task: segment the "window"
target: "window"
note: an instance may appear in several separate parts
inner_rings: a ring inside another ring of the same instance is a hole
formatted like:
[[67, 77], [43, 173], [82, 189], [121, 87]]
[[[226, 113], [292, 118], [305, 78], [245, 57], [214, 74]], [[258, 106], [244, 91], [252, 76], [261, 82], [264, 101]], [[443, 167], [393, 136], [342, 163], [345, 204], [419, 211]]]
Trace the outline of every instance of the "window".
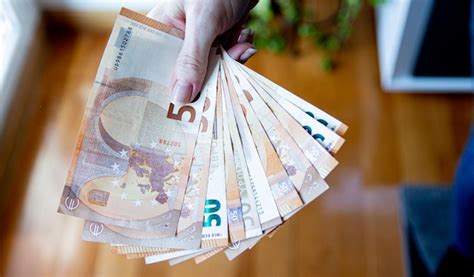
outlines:
[[36, 28], [39, 11], [35, 0], [0, 0], [0, 134], [2, 131], [6, 120], [6, 116], [10, 105], [18, 77], [24, 64], [26, 55], [32, 43], [33, 33]]
[[2, 86], [2, 93], [3, 95], [4, 82], [7, 69], [11, 59], [15, 43], [18, 39], [15, 33], [18, 34], [15, 29], [19, 27], [17, 18], [16, 18], [10, 0], [2, 1], [0, 12], [0, 41], [3, 41], [0, 44], [0, 79]]

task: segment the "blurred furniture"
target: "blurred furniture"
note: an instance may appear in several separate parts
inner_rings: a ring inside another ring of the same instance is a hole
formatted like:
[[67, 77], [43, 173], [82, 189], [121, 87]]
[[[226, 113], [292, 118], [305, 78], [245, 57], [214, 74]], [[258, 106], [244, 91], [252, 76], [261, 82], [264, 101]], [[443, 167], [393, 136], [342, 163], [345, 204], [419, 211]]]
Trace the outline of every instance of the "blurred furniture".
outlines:
[[451, 1], [447, 0], [388, 0], [376, 9], [376, 27], [380, 74], [382, 85], [386, 91], [451, 92], [474, 92], [474, 79], [471, 65], [472, 39], [472, 33], [469, 29], [470, 24], [471, 0], [465, 0]]
[[0, 132], [4, 131], [6, 116], [10, 106], [17, 79], [18, 79], [32, 42], [33, 34], [36, 28], [39, 16], [39, 10], [36, 4], [33, 0], [21, 0], [17, 1], [9, 0], [2, 0], [0, 23], [0, 37], [2, 41], [0, 48], [0, 82], [1, 86], [0, 103]]
[[452, 235], [452, 226], [451, 222], [452, 216], [452, 195], [450, 187], [405, 186], [401, 188], [400, 192], [401, 202], [401, 212], [402, 232], [404, 241], [404, 245], [406, 274], [413, 277], [424, 276], [432, 276], [435, 272], [443, 256], [447, 250], [451, 241]]

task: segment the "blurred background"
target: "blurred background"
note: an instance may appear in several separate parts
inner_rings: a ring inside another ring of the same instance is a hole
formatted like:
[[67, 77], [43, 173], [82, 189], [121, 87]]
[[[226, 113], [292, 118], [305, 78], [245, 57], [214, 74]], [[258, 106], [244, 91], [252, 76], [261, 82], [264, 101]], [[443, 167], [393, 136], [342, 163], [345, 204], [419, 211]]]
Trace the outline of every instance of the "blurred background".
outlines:
[[1, 0], [0, 15], [0, 135], [0, 216], [1, 220], [0, 276], [211, 276], [425, 276], [434, 270], [450, 240], [450, 190], [457, 164], [474, 120], [473, 38], [470, 0], [449, 1], [445, 0], [261, 0], [248, 23], [256, 32], [256, 45], [261, 51], [248, 62], [248, 66], [336, 117], [349, 126], [344, 147], [337, 155], [340, 165], [327, 179], [331, 189], [288, 222], [273, 238], [265, 240], [230, 263], [222, 253], [197, 266], [192, 260], [174, 267], [163, 264], [145, 265], [143, 260], [130, 260], [112, 253], [108, 246], [81, 241], [82, 220], [62, 215], [56, 212], [90, 88], [117, 13], [122, 6], [145, 13], [154, 5], [153, 1]]

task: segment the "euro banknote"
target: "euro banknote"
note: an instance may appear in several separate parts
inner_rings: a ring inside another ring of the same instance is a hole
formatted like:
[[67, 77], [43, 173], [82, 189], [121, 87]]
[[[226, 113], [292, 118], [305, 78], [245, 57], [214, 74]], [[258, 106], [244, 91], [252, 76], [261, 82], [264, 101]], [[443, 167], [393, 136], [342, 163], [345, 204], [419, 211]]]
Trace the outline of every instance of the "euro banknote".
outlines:
[[201, 263], [223, 252], [231, 261], [267, 237], [271, 238], [305, 207], [316, 201], [329, 187], [325, 179], [338, 165], [335, 155], [342, 149], [348, 127], [340, 120], [233, 59], [216, 42], [209, 54], [209, 64], [203, 87], [196, 100], [190, 103], [181, 103], [170, 100], [171, 91], [170, 84], [185, 34], [179, 30], [127, 9], [122, 9], [115, 23], [94, 80], [58, 209], [60, 213], [85, 219], [82, 240], [110, 244], [111, 254], [122, 255], [127, 259], [143, 259], [148, 264], [167, 261], [171, 266], [190, 260]]

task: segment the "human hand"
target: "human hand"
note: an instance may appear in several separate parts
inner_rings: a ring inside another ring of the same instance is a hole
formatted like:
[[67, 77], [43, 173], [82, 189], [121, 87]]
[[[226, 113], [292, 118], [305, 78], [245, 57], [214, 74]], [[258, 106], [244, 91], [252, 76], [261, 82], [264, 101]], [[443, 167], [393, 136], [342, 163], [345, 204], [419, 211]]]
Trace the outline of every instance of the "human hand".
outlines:
[[246, 19], [249, 11], [259, 0], [159, 0], [157, 5], [149, 12], [147, 16], [174, 27], [185, 32], [185, 39], [174, 70], [171, 86], [173, 100], [181, 102], [192, 102], [201, 89], [206, 74], [209, 52], [212, 44], [216, 37], [227, 32], [230, 38], [227, 45], [229, 56], [243, 63], [257, 51], [251, 43], [253, 36], [249, 29], [241, 29], [242, 24]]

